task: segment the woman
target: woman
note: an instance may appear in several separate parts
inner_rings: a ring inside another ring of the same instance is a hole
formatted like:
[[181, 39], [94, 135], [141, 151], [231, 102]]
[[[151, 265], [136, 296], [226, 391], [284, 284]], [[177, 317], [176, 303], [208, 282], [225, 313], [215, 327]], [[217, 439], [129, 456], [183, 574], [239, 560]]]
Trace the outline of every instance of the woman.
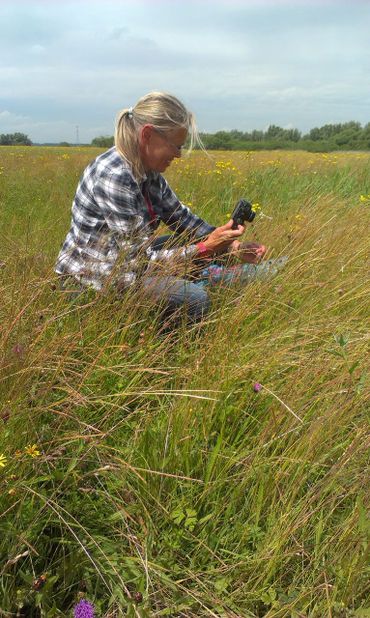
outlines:
[[[141, 98], [133, 108], [123, 110], [119, 115], [115, 135], [115, 146], [99, 156], [85, 169], [77, 189], [72, 209], [72, 223], [56, 263], [56, 272], [61, 275], [74, 278], [79, 284], [100, 290], [111, 284], [122, 290], [138, 280], [148, 296], [163, 301], [169, 310], [173, 311], [185, 305], [190, 319], [198, 321], [209, 310], [209, 300], [206, 290], [191, 279], [191, 274], [202, 269], [212, 257], [228, 252], [239, 253], [242, 261], [255, 263], [265, 254], [265, 246], [250, 242], [242, 252], [238, 239], [244, 231], [243, 225], [233, 230], [231, 221], [217, 229], [194, 214], [180, 202], [162, 175], [174, 158], [179, 158], [188, 136], [190, 137], [190, 148], [199, 140], [194, 117], [175, 96], [164, 93], [152, 92]], [[155, 237], [155, 231], [163, 221], [173, 233], [170, 243]]]

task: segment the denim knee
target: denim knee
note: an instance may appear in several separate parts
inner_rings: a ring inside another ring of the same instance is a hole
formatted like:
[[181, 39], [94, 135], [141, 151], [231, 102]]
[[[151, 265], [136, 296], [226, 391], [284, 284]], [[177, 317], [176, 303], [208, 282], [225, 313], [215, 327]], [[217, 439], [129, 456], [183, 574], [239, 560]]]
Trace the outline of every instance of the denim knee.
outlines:
[[190, 284], [192, 287], [191, 291], [184, 302], [185, 306], [186, 305], [189, 317], [193, 321], [200, 321], [210, 310], [211, 301], [206, 291], [202, 288], [193, 284]]
[[199, 321], [210, 311], [210, 301], [207, 291], [201, 286], [195, 284], [187, 280], [174, 277], [164, 277], [157, 276], [153, 277], [145, 277], [142, 283], [144, 288], [149, 296], [164, 304], [166, 314], [172, 313], [176, 312], [183, 307], [191, 321]]

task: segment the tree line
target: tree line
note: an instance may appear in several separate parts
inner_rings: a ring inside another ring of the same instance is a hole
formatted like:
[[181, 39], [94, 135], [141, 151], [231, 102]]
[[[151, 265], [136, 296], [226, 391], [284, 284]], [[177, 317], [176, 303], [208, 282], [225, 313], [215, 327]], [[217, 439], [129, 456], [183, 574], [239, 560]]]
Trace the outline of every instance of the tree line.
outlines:
[[28, 137], [28, 136], [23, 133], [16, 132], [12, 134], [0, 134], [0, 145], [6, 145], [4, 146], [13, 145], [25, 145], [29, 146], [32, 145], [32, 141]]
[[270, 125], [266, 131], [256, 130], [249, 132], [242, 132], [237, 130], [227, 131], [219, 131], [213, 134], [201, 133], [201, 139], [207, 149], [253, 150], [264, 149], [300, 149], [312, 151], [357, 150], [370, 150], [370, 122], [363, 126], [358, 122], [350, 121], [345, 123], [329, 124], [311, 129], [307, 134], [303, 134], [297, 129], [285, 129], [276, 125]]
[[[220, 131], [213, 133], [199, 133], [206, 150], [254, 150], [277, 149], [298, 149], [321, 152], [339, 150], [370, 150], [370, 122], [362, 126], [359, 122], [350, 121], [345, 123], [329, 124], [311, 129], [307, 134], [303, 134], [296, 128], [285, 129], [272, 123], [266, 130], [253, 130], [246, 133], [236, 129], [228, 131]], [[0, 134], [0, 145], [32, 145], [31, 140], [24, 133], [15, 133], [11, 134]], [[110, 148], [114, 142], [113, 136], [101, 136], [93, 139], [90, 145], [102, 148]], [[66, 146], [73, 145], [63, 141], [60, 145]]]
[[[245, 150], [280, 149], [300, 149], [312, 151], [357, 150], [370, 150], [370, 122], [363, 126], [358, 122], [350, 121], [345, 123], [329, 124], [311, 129], [307, 134], [303, 134], [296, 128], [285, 129], [272, 123], [266, 130], [254, 130], [246, 133], [236, 129], [229, 131], [219, 131], [215, 133], [200, 133], [201, 139], [206, 149], [213, 150]], [[93, 139], [91, 145], [98, 147], [109, 147], [113, 145], [114, 140], [112, 136], [101, 136]]]

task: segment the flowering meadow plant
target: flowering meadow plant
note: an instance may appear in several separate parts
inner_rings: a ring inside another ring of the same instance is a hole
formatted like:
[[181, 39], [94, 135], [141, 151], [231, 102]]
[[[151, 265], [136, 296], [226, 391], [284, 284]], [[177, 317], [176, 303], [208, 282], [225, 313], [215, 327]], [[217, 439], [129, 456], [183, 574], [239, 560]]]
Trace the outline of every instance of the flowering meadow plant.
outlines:
[[74, 608], [74, 618], [94, 618], [94, 608], [93, 604], [88, 601], [84, 599], [83, 599], [78, 602]]

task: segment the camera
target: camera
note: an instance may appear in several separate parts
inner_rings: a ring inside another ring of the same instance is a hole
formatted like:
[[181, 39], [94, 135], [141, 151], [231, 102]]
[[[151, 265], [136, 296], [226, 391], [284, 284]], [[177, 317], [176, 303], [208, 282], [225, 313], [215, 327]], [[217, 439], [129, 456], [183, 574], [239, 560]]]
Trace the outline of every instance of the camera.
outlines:
[[253, 210], [251, 203], [244, 199], [241, 199], [237, 204], [231, 216], [233, 222], [232, 229], [237, 229], [239, 225], [243, 225], [246, 221], [250, 223], [254, 220], [256, 214]]

